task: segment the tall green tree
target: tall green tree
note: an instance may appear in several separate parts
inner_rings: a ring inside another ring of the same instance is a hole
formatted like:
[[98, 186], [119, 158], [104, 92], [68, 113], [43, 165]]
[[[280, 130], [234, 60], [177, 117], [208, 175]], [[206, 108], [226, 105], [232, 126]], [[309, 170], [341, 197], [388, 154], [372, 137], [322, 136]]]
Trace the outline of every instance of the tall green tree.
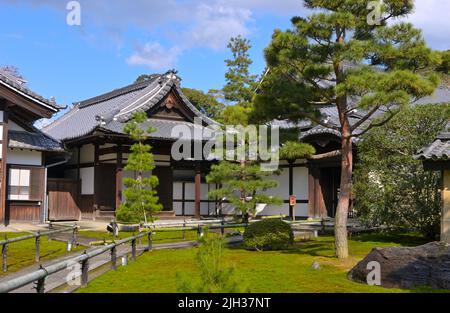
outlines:
[[151, 175], [151, 171], [156, 167], [150, 145], [146, 144], [149, 135], [156, 130], [151, 127], [144, 130], [144, 124], [147, 120], [147, 116], [145, 112], [139, 112], [134, 114], [132, 120], [125, 125], [124, 132], [130, 136], [135, 142], [131, 147], [131, 152], [128, 157], [127, 163], [125, 170], [134, 172], [137, 178], [124, 178], [124, 184], [126, 188], [124, 191], [125, 201], [119, 209], [117, 213], [117, 220], [124, 222], [132, 222], [136, 223], [141, 222], [143, 218], [145, 223], [154, 221], [154, 214], [162, 210], [162, 206], [159, 202], [156, 189], [159, 182], [157, 176]]
[[[342, 157], [340, 195], [335, 220], [335, 253], [338, 258], [348, 258], [347, 219], [352, 185], [353, 163], [353, 139], [363, 134], [372, 128], [384, 124], [409, 105], [412, 100], [431, 94], [438, 85], [437, 75], [423, 73], [423, 69], [434, 63], [434, 55], [421, 36], [421, 32], [408, 23], [387, 24], [389, 20], [404, 17], [413, 11], [413, 2], [408, 0], [385, 0], [379, 3], [380, 13], [379, 18], [371, 19], [374, 12], [373, 8], [367, 9], [367, 2], [358, 0], [304, 0], [305, 7], [317, 10], [307, 18], [297, 17], [292, 18], [292, 29], [285, 31], [275, 30], [270, 44], [264, 52], [270, 70], [260, 88], [260, 92], [255, 101], [255, 109], [260, 118], [271, 119], [276, 118], [296, 121], [307, 118], [320, 125], [340, 132]], [[320, 108], [325, 105], [334, 105], [339, 115], [339, 123], [334, 125], [321, 116]], [[373, 121], [372, 117], [382, 107], [387, 112], [382, 120]], [[356, 109], [362, 117], [358, 122], [352, 123], [350, 118]], [[364, 132], [354, 132], [362, 127]]]
[[226, 83], [223, 89], [224, 96], [226, 100], [230, 101], [234, 104], [240, 105], [246, 107], [251, 106], [258, 80], [258, 75], [254, 75], [250, 73], [250, 67], [253, 62], [248, 51], [251, 49], [251, 44], [249, 40], [244, 38], [241, 36], [236, 36], [238, 37], [231, 38], [228, 46], [234, 58], [225, 60], [228, 70], [226, 74], [225, 73]]
[[268, 204], [281, 205], [282, 201], [279, 198], [266, 195], [263, 192], [278, 186], [278, 182], [272, 179], [268, 179], [269, 176], [274, 175], [274, 172], [266, 171], [262, 171], [259, 162], [247, 162], [244, 164], [237, 162], [223, 161], [216, 165], [213, 165], [210, 172], [207, 176], [207, 182], [210, 183], [220, 184], [220, 188], [208, 192], [211, 199], [220, 199], [225, 198], [234, 206], [236, 215], [241, 214], [245, 223], [250, 215], [255, 214], [257, 204]]
[[355, 170], [355, 184], [354, 188], [357, 201], [358, 214], [362, 222], [368, 226], [386, 226], [391, 229], [409, 232], [419, 232], [428, 238], [434, 239], [439, 233], [441, 210], [440, 184], [441, 174], [437, 172], [424, 170], [422, 161], [413, 159], [418, 150], [432, 142], [436, 136], [445, 126], [450, 117], [450, 104], [443, 105], [426, 105], [408, 109], [396, 116], [388, 123], [380, 127], [373, 129], [363, 136], [358, 146], [359, 161]]
[[135, 83], [137, 83], [153, 79], [156, 77], [159, 77], [159, 74], [142, 74], [140, 75], [136, 78]]

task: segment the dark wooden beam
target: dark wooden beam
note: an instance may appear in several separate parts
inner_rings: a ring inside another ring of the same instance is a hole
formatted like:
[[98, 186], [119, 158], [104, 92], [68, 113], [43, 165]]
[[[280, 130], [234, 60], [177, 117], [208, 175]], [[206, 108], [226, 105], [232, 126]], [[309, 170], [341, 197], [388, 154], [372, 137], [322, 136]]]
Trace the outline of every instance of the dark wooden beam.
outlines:
[[8, 137], [8, 106], [5, 100], [1, 99], [0, 102], [0, 108], [3, 112], [3, 119], [0, 124], [3, 125], [3, 129], [1, 141], [2, 144], [0, 166], [0, 174], [1, 172], [0, 182], [1, 186], [0, 191], [0, 223], [7, 224], [7, 199], [6, 195], [7, 189], [7, 159]]
[[323, 218], [328, 216], [328, 214], [325, 202], [324, 195], [322, 187], [322, 176], [323, 176], [320, 168], [316, 168], [315, 183], [315, 217], [319, 218]]
[[[293, 161], [289, 161], [289, 195], [292, 196], [294, 195], [294, 188], [293, 184], [294, 180], [294, 172]], [[295, 209], [293, 205], [292, 207], [290, 204], [289, 213], [290, 217], [293, 221], [295, 219], [295, 215], [294, 217], [295, 211], [294, 213]]]
[[186, 215], [185, 212], [186, 194], [186, 184], [184, 181], [182, 184], [182, 216], [185, 216]]
[[314, 168], [308, 168], [308, 215], [311, 219], [315, 217], [315, 185], [314, 172]]
[[430, 171], [435, 171], [446, 170], [450, 169], [450, 160], [438, 160], [434, 161], [428, 160], [423, 162], [424, 168], [425, 170]]
[[201, 167], [199, 163], [198, 162], [196, 166], [195, 185], [195, 216], [196, 218], [200, 218], [201, 216]]
[[115, 198], [116, 204], [116, 211], [119, 209], [122, 203], [122, 191], [123, 171], [123, 161], [122, 146], [119, 145], [117, 148], [117, 154], [116, 175], [116, 200]]

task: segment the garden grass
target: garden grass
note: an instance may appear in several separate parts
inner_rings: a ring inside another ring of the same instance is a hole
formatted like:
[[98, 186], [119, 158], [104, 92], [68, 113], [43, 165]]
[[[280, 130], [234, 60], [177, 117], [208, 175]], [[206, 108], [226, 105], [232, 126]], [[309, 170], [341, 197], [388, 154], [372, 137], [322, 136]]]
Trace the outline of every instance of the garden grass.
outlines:
[[[35, 265], [37, 270], [39, 263], [35, 263], [35, 239], [25, 240], [8, 245], [8, 273], [3, 273], [0, 269], [0, 277], [8, 274], [9, 273], [16, 272], [25, 267]], [[41, 237], [40, 246], [40, 253], [41, 263], [55, 258], [69, 254], [66, 243], [48, 239], [48, 237]], [[0, 238], [1, 240], [5, 239], [5, 236], [10, 239], [22, 236], [28, 235], [31, 233], [0, 233]], [[81, 250], [81, 247], [74, 247], [71, 252]]]
[[[244, 250], [241, 246], [230, 247], [225, 249], [224, 258], [226, 265], [235, 268], [235, 276], [244, 291], [248, 290], [255, 293], [314, 293], [331, 292], [376, 293], [409, 292], [405, 290], [380, 288], [352, 282], [347, 277], [348, 271], [375, 247], [410, 245], [425, 243], [424, 239], [409, 235], [402, 235], [394, 236], [374, 234], [368, 234], [354, 237], [349, 241], [351, 257], [343, 261], [333, 258], [333, 237], [322, 237], [306, 242], [297, 242], [292, 248], [281, 251], [271, 251], [261, 252]], [[162, 250], [149, 252], [140, 257], [136, 262], [132, 262], [126, 267], [122, 267], [113, 272], [109, 272], [90, 283], [88, 287], [77, 291], [83, 293], [119, 293], [123, 292], [138, 293], [159, 293], [163, 292], [176, 293], [178, 284], [177, 273], [182, 273], [184, 277], [198, 278], [198, 272], [195, 262], [197, 248], [181, 250]], [[314, 261], [319, 262], [321, 266], [320, 270], [313, 270], [311, 266]], [[431, 292], [436, 290], [424, 288], [412, 291], [419, 292]]]

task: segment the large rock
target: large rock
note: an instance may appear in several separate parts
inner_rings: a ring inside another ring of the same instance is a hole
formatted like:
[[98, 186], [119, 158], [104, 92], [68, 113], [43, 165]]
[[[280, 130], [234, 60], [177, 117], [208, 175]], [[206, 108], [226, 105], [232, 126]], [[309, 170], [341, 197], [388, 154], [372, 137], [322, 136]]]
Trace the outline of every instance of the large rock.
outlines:
[[421, 246], [409, 248], [401, 247], [376, 248], [352, 269], [349, 274], [349, 278], [355, 281], [367, 283], [367, 276], [372, 269], [367, 269], [368, 262], [377, 261], [380, 265], [381, 286], [391, 288], [401, 288], [408, 289], [418, 287], [429, 286], [433, 288], [446, 289], [450, 289], [450, 244], [439, 242], [433, 242]]

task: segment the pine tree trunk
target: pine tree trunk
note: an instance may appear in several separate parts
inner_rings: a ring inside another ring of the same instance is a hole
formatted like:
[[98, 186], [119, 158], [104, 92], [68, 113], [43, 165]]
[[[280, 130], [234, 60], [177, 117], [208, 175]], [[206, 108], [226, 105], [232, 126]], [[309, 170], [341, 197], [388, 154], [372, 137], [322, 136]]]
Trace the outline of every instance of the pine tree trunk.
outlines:
[[[336, 101], [341, 127], [341, 136], [342, 140], [341, 145], [342, 158], [341, 163], [341, 173], [340, 194], [335, 219], [335, 254], [338, 259], [343, 259], [348, 257], [348, 248], [347, 227], [348, 213], [352, 188], [353, 155], [352, 138], [351, 139], [352, 131], [351, 126], [347, 114], [348, 108], [347, 95], [345, 94], [337, 97], [337, 103]], [[342, 60], [336, 59], [333, 65], [336, 77], [336, 85], [345, 81], [344, 68]], [[337, 42], [343, 46], [345, 39], [345, 29], [337, 28], [336, 33]]]
[[348, 218], [348, 213], [352, 188], [353, 155], [352, 139], [351, 138], [350, 126], [347, 119], [342, 128], [342, 150], [341, 173], [340, 194], [335, 220], [335, 253], [337, 258], [347, 258], [348, 256], [347, 222]]

